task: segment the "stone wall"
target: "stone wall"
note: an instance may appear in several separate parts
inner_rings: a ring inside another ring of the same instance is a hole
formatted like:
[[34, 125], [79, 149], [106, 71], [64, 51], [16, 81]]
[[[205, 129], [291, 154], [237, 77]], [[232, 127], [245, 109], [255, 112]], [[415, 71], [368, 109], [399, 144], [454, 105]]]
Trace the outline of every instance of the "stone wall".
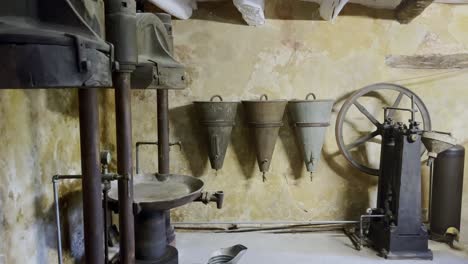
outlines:
[[[188, 67], [188, 89], [170, 92], [171, 140], [184, 142], [182, 150], [175, 148], [171, 151], [171, 172], [197, 176], [206, 182], [206, 190], [225, 190], [225, 208], [217, 210], [211, 205], [191, 204], [173, 211], [173, 221], [279, 221], [302, 220], [353, 220], [374, 202], [377, 180], [350, 167], [337, 151], [334, 133], [334, 121], [343, 101], [352, 91], [376, 82], [394, 82], [408, 87], [420, 96], [430, 110], [433, 126], [437, 130], [451, 131], [468, 148], [466, 132], [468, 128], [466, 107], [468, 75], [466, 71], [390, 69], [384, 63], [385, 56], [392, 54], [410, 55], [415, 54], [468, 52], [468, 6], [433, 5], [409, 25], [400, 25], [385, 11], [379, 11], [348, 5], [335, 23], [318, 20], [317, 5], [296, 1], [274, 0], [268, 2], [266, 9], [267, 24], [257, 28], [245, 26], [240, 16], [230, 3], [202, 4], [192, 20], [174, 22], [175, 48], [177, 58]], [[56, 258], [53, 219], [51, 176], [57, 173], [68, 174], [80, 173], [77, 91], [66, 90], [44, 91], [0, 91], [0, 102], [2, 146], [0, 150], [0, 255], [5, 254], [5, 263], [54, 263]], [[227, 100], [255, 99], [265, 92], [272, 99], [303, 98], [308, 92], [315, 92], [319, 98], [337, 99], [318, 171], [311, 176], [304, 168], [290, 125], [281, 129], [267, 182], [263, 183], [258, 170], [241, 106], [223, 169], [216, 173], [209, 167], [203, 135], [192, 105], [193, 100], [204, 100], [219, 93]], [[156, 91], [133, 91], [133, 141], [156, 140]], [[80, 258], [81, 250], [79, 182], [69, 181], [61, 186], [63, 213], [69, 233], [65, 238], [66, 249], [72, 245], [74, 256]], [[101, 132], [102, 148], [111, 150], [115, 156], [115, 134], [113, 90], [101, 91]], [[157, 156], [154, 147], [142, 148], [142, 170], [155, 173]], [[357, 129], [371, 129], [362, 116], [355, 115], [352, 121], [358, 123]], [[468, 226], [468, 195], [464, 195], [463, 223]], [[378, 147], [370, 145], [360, 150], [375, 157]], [[464, 232], [463, 241], [468, 243], [468, 233]], [[373, 110], [381, 117], [377, 105]], [[468, 183], [466, 179], [464, 186], [467, 194]], [[427, 168], [422, 176], [427, 180]]]

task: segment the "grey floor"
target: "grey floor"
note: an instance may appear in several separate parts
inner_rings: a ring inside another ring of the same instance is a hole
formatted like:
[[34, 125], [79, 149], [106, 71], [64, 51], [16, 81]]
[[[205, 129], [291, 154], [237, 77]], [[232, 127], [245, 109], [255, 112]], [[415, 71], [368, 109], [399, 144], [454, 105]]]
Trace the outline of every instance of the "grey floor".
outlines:
[[252, 233], [223, 234], [207, 233], [189, 233], [183, 232], [177, 234], [177, 246], [179, 250], [179, 264], [205, 264], [213, 251], [219, 248], [228, 247], [237, 244], [242, 244], [249, 248], [239, 264], [259, 264], [263, 263], [274, 264], [300, 264], [319, 263], [330, 264], [393, 263], [397, 264], [406, 263], [415, 264], [419, 263], [455, 264], [461, 263], [468, 264], [468, 250], [454, 250], [444, 244], [433, 242], [429, 243], [434, 255], [434, 261], [398, 260], [386, 260], [378, 257], [374, 251], [366, 248], [361, 251], [356, 251], [349, 240], [344, 234], [338, 233], [280, 234]]

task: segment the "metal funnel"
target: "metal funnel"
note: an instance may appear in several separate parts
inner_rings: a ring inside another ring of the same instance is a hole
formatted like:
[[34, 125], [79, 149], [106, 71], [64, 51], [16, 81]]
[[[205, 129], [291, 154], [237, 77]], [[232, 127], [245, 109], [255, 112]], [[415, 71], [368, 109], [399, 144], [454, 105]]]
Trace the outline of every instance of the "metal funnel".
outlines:
[[[320, 160], [321, 152], [327, 128], [330, 124], [331, 113], [334, 102], [333, 100], [316, 100], [316, 96], [312, 93], [307, 95], [306, 100], [295, 100], [289, 101], [288, 108], [291, 120], [292, 120], [296, 135], [300, 144], [304, 161], [307, 169], [310, 172], [314, 172], [319, 161]], [[314, 100], [309, 100], [309, 96], [313, 96]]]
[[422, 134], [422, 138], [421, 139], [424, 145], [428, 151], [428, 156], [431, 158], [436, 158], [438, 154], [456, 145], [456, 139], [452, 137], [450, 133], [441, 132], [435, 131], [427, 131]]
[[251, 127], [251, 130], [255, 139], [255, 145], [258, 165], [261, 172], [266, 173], [269, 169], [273, 152], [275, 147], [280, 127], [284, 125], [282, 121], [287, 102], [286, 100], [269, 100], [265, 94], [258, 100], [242, 101], [244, 107], [248, 125]]
[[[206, 127], [208, 143], [208, 153], [212, 169], [218, 170], [222, 168], [227, 148], [229, 144], [231, 135], [232, 129], [235, 124], [235, 120], [238, 102], [229, 102], [223, 101], [222, 97], [218, 95], [214, 95], [210, 101], [195, 101], [194, 103], [200, 116], [202, 125]], [[214, 101], [215, 98], [219, 98], [221, 101]]]

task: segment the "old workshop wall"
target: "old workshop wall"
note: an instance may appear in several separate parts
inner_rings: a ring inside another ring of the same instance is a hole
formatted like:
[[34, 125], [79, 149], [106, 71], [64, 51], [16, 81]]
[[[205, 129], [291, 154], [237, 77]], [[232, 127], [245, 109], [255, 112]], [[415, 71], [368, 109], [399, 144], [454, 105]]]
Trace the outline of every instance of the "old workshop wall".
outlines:
[[[468, 6], [454, 7], [434, 4], [410, 25], [399, 25], [384, 12], [348, 6], [334, 24], [319, 20], [315, 4], [275, 0], [268, 1], [265, 25], [257, 28], [245, 26], [236, 10], [229, 4], [204, 4], [189, 21], [175, 21], [174, 26], [176, 56], [188, 69], [188, 89], [170, 92], [171, 140], [184, 142], [182, 150], [175, 148], [171, 150], [171, 172], [197, 176], [205, 181], [207, 190], [225, 190], [225, 208], [217, 210], [211, 205], [192, 204], [173, 211], [174, 221], [279, 221], [302, 220], [354, 220], [371, 204], [375, 195], [376, 179], [351, 168], [337, 152], [333, 124], [342, 101], [349, 93], [366, 85], [382, 81], [398, 83], [408, 87], [418, 94], [430, 109], [434, 129], [450, 131], [468, 148], [466, 101], [468, 97], [466, 71], [426, 70], [405, 70], [388, 68], [384, 62], [385, 56], [392, 54], [449, 53], [468, 52]], [[22, 91], [0, 91], [0, 133], [2, 137], [0, 153], [0, 263], [53, 263], [56, 257], [53, 218], [51, 176], [57, 173], [67, 174], [80, 173], [79, 134], [76, 91]], [[262, 183], [241, 108], [223, 169], [216, 173], [210, 169], [203, 141], [202, 129], [197, 123], [192, 101], [206, 99], [215, 94], [220, 94], [227, 100], [253, 99], [266, 92], [270, 98], [300, 99], [312, 91], [320, 97], [339, 100], [331, 121], [318, 171], [311, 178], [303, 166], [290, 126], [281, 129], [267, 182]], [[156, 140], [156, 91], [133, 91], [133, 140]], [[61, 187], [66, 225], [69, 229], [65, 238], [65, 248], [72, 244], [74, 256], [79, 256], [81, 247], [79, 182], [69, 181]], [[101, 134], [102, 148], [110, 149], [115, 156], [115, 133], [113, 91], [101, 91]], [[142, 148], [142, 171], [153, 172], [157, 170], [155, 148]], [[464, 242], [468, 242], [468, 177], [464, 185]], [[370, 146], [366, 150], [371, 156], [379, 151]], [[369, 129], [368, 124], [359, 124], [358, 129]], [[356, 116], [356, 121], [363, 121], [362, 117]], [[427, 180], [427, 168], [423, 175]]]

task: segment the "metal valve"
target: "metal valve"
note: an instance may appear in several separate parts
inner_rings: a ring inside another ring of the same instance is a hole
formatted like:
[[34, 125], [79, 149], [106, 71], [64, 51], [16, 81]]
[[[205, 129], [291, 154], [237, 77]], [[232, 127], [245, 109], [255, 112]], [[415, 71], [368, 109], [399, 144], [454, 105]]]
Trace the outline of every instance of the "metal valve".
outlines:
[[213, 193], [209, 192], [202, 192], [198, 198], [195, 201], [201, 202], [205, 204], [207, 204], [211, 202], [215, 202], [217, 206], [218, 209], [221, 209], [223, 205], [224, 197], [224, 192], [222, 191], [218, 191]]

